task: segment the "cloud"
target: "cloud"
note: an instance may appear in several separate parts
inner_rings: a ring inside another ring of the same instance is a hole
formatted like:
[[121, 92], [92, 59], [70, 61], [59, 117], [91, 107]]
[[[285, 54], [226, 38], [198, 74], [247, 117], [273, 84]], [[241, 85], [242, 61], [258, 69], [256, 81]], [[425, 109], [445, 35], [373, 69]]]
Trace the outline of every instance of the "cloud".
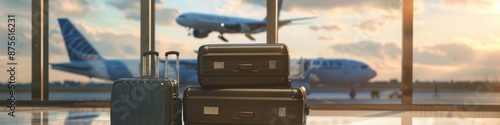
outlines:
[[389, 57], [393, 59], [397, 59], [401, 54], [401, 51], [402, 53], [400, 46], [395, 43], [386, 43], [388, 44], [384, 44], [382, 48], [385, 48], [383, 49], [383, 53], [384, 53]]
[[454, 6], [474, 6], [484, 8], [488, 8], [493, 6], [494, 2], [494, 0], [441, 0], [441, 3], [445, 5]]
[[55, 5], [51, 7], [58, 6], [60, 10], [59, 11], [67, 15], [75, 15], [80, 16], [84, 15], [89, 12], [89, 2], [84, 0], [74, 0], [76, 1], [68, 0], [58, 0], [56, 1], [60, 4], [52, 4]]
[[419, 80], [426, 80], [447, 81], [451, 80], [458, 81], [475, 81], [500, 80], [500, 65], [492, 66], [482, 66], [480, 62], [476, 62], [474, 63], [469, 63], [465, 65], [457, 66], [440, 66], [418, 65], [414, 65], [413, 71], [414, 79]]
[[[418, 64], [429, 65], [456, 65], [469, 63], [477, 58], [477, 51], [473, 48], [465, 44], [457, 43], [450, 43], [448, 44], [440, 44], [429, 46], [418, 46], [414, 48], [413, 57], [414, 55], [414, 63]], [[401, 47], [397, 44], [392, 42], [388, 43], [382, 43], [371, 41], [362, 41], [362, 42], [346, 44], [339, 44], [331, 46], [335, 52], [346, 54], [349, 54], [361, 57], [373, 58], [386, 59], [397, 59], [401, 57], [402, 51]], [[489, 61], [488, 62], [492, 63], [497, 60]]]
[[[31, 21], [23, 21], [20, 17], [16, 16], [16, 30], [16, 39], [14, 48], [15, 48], [15, 60], [18, 64], [16, 70], [18, 73], [16, 77], [17, 84], [23, 84], [31, 82], [31, 74], [32, 70], [31, 65], [32, 49], [31, 44], [32, 46], [31, 35]], [[7, 44], [8, 38], [7, 34], [10, 32], [7, 30], [8, 26], [7, 21], [3, 21], [5, 22], [0, 22], [0, 34], [0, 38], [3, 42], [0, 48], [0, 52], [2, 52], [0, 58], [0, 62], [1, 64], [0, 69], [4, 69], [8, 67], [5, 64], [9, 61], [7, 52], [8, 50]], [[7, 72], [3, 73], [0, 73], [0, 79], [8, 79], [8, 75], [3, 75]], [[6, 15], [0, 14], [0, 17], [7, 17]], [[25, 37], [29, 35], [31, 37]]]
[[170, 9], [167, 8], [163, 9], [157, 9], [155, 13], [156, 17], [156, 24], [167, 25], [175, 24], [173, 23], [176, 21], [174, 21], [179, 14], [179, 11], [176, 9]]
[[[400, 4], [399, 0], [372, 0], [374, 1], [368, 0], [338, 0], [332, 1], [312, 0], [284, 0], [282, 7], [282, 9], [288, 11], [295, 8], [296, 9], [329, 9], [341, 7], [345, 7], [364, 6], [373, 6], [383, 8], [399, 8]], [[266, 1], [264, 0], [244, 0], [245, 3], [257, 5], [264, 6], [266, 5]]]
[[[31, 13], [31, 4], [32, 6], [31, 0], [3, 0], [1, 1], [0, 2], [0, 10], [4, 9], [9, 11], [5, 11], [7, 12], [14, 12], [17, 14], [18, 13]], [[5, 12], [0, 12], [0, 13], [4, 13]], [[8, 13], [10, 14], [12, 13]]]
[[486, 53], [482, 54], [481, 55], [477, 60], [476, 63], [482, 64], [479, 66], [490, 67], [500, 67], [500, 50], [495, 50], [497, 51], [490, 51]]
[[361, 24], [356, 25], [357, 28], [364, 31], [375, 32], [380, 31], [378, 30], [384, 26], [384, 22], [381, 22], [373, 20], [367, 20], [360, 23]]
[[[60, 30], [58, 30], [54, 28], [50, 28], [49, 35], [49, 54], [52, 55], [63, 55], [66, 53], [63, 51], [66, 51], [65, 46], [62, 35], [61, 34]], [[56, 26], [56, 28], [59, 28], [59, 26]]]
[[425, 12], [427, 5], [425, 1], [423, 0], [414, 0], [414, 11], [415, 15], [419, 15]]
[[476, 55], [476, 50], [475, 50], [471, 47], [465, 44], [457, 43], [451, 43], [447, 44], [439, 44], [431, 46], [425, 46], [415, 47], [414, 50], [414, 62], [416, 63], [430, 65], [454, 65], [467, 63], [475, 59]]
[[[485, 80], [487, 77], [500, 78], [500, 58], [497, 57], [500, 55], [500, 50], [489, 50], [477, 49], [467, 44], [458, 42], [451, 43], [446, 43], [423, 46], [414, 46], [413, 53], [413, 70], [414, 78], [418, 80], [436, 80], [440, 81], [445, 80]], [[399, 60], [402, 53], [401, 46], [393, 42], [386, 43], [382, 43], [371, 41], [364, 41], [356, 43], [342, 44], [333, 45], [332, 48], [335, 52], [342, 54], [349, 54], [350, 58], [366, 60], [373, 67], [378, 70], [387, 71], [388, 67], [398, 68], [400, 64]]]
[[[393, 14], [400, 15], [401, 11], [401, 0], [330, 0], [332, 1], [324, 0], [284, 0], [282, 7], [282, 11], [285, 11], [295, 13], [299, 12], [302, 13], [306, 13], [315, 15], [320, 14], [324, 17], [330, 18], [331, 20], [358, 17], [367, 18], [366, 12], [370, 12], [370, 16], [376, 15], [376, 13]], [[266, 0], [243, 0], [244, 3], [252, 5], [256, 5], [266, 7]], [[327, 10], [327, 13], [317, 13], [320, 12], [324, 12], [320, 10]]]
[[314, 25], [316, 26], [311, 26], [308, 28], [314, 31], [324, 30], [329, 31], [340, 31], [343, 29], [338, 25], [326, 25], [320, 26]]
[[265, 8], [264, 9], [258, 8], [260, 9], [243, 9], [246, 8], [256, 8], [251, 4], [245, 4], [244, 1], [246, 0], [211, 0], [213, 1], [211, 5], [214, 8], [217, 15], [226, 15], [242, 17], [251, 18], [258, 17], [262, 17], [262, 18], [266, 15]]
[[[117, 8], [125, 14], [125, 18], [128, 19], [137, 20], [135, 21], [140, 21], [140, 0], [108, 0], [107, 3]], [[156, 0], [155, 7], [156, 24], [163, 25], [169, 25], [174, 24], [175, 18], [179, 15], [179, 11], [177, 9], [169, 8], [163, 8], [162, 5], [166, 3], [164, 1]]]
[[[103, 29], [89, 26], [86, 24], [74, 20], [73, 23], [76, 27], [87, 39], [99, 53], [107, 59], [112, 58], [131, 58], [135, 57], [140, 54], [138, 49], [139, 40], [139, 36], [134, 34], [128, 33], [119, 33], [115, 31], [108, 29]], [[50, 62], [57, 62], [68, 61], [67, 56], [66, 47], [58, 24], [53, 27], [50, 27], [49, 45], [50, 48], [49, 53], [51, 57]]]
[[396, 43], [382, 43], [371, 41], [361, 41], [361, 42], [346, 44], [341, 44], [333, 45], [331, 48], [336, 52], [345, 54], [349, 54], [361, 57], [375, 58], [384, 59], [398, 59], [398, 58], [401, 54], [401, 50]]
[[[140, 43], [140, 37], [138, 34], [126, 33], [120, 33], [116, 31], [109, 29], [103, 29], [89, 26], [89, 25], [75, 21], [73, 23], [77, 28], [105, 59], [114, 59], [137, 58], [140, 52], [140, 47], [138, 46]], [[158, 36], [156, 38], [156, 50], [159, 52], [165, 52], [168, 50], [175, 50], [183, 52], [183, 58], [188, 57], [196, 58], [196, 54], [192, 51], [198, 48], [192, 46], [188, 43], [184, 41], [174, 41]], [[51, 62], [57, 62], [66, 61], [67, 54], [62, 36], [60, 32], [59, 26], [57, 26], [51, 30], [50, 43], [51, 49], [54, 49], [58, 51], [50, 51], [50, 54], [58, 58], [53, 60], [51, 56]], [[63, 54], [58, 52], [63, 51]]]
[[198, 47], [193, 46], [188, 43], [185, 41], [173, 41], [163, 38], [157, 38], [156, 43], [156, 50], [157, 50], [161, 53], [163, 53], [169, 51], [176, 51], [181, 52], [181, 58], [190, 58], [192, 59], [197, 57], [197, 55], [194, 51], [198, 49]]
[[[16, 50], [16, 56], [29, 56], [31, 55], [31, 51], [28, 51], [32, 49], [31, 46], [31, 33], [30, 29], [31, 25], [30, 26], [31, 22], [28, 22], [18, 21], [16, 24], [15, 46], [13, 46]], [[7, 30], [0, 30], [0, 39], [4, 40], [5, 41], [1, 48], [0, 47], [0, 51], [5, 52], [7, 52], [8, 47], [6, 47], [7, 45], [8, 35], [6, 35], [10, 32]], [[9, 24], [1, 22], [3, 23], [0, 23], [0, 28], [3, 29], [7, 29]], [[29, 34], [25, 33], [29, 30]], [[8, 54], [6, 53], [2, 53], [2, 55], [4, 54]], [[25, 37], [28, 36], [30, 37]]]
[[331, 36], [320, 36], [316, 39], [320, 40], [324, 40], [327, 41], [334, 40], [335, 38]]
[[499, 10], [500, 5], [500, 1], [496, 0], [442, 0], [440, 3], [440, 7], [445, 10], [462, 11], [471, 13], [475, 13], [494, 14], [500, 14], [500, 8]]

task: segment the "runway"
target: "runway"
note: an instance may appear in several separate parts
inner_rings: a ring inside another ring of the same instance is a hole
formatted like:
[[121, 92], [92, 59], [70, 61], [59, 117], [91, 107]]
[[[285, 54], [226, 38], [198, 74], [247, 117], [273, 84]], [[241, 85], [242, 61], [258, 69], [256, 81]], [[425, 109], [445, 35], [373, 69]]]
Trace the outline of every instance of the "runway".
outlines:
[[[373, 124], [382, 125], [500, 125], [500, 112], [473, 112], [443, 111], [378, 111], [356, 110], [313, 110], [307, 118], [307, 125], [375, 125]], [[6, 125], [72, 125], [76, 124], [81, 125], [110, 125], [110, 117], [109, 108], [76, 108], [40, 107], [24, 107], [18, 109], [16, 112], [16, 117], [11, 117], [7, 115], [7, 109], [3, 107], [0, 111], [0, 125]]]
[[[421, 90], [413, 92], [413, 100], [414, 104], [467, 104], [490, 105], [500, 105], [500, 92], [469, 91], [457, 90], [442, 90], [437, 92], [429, 90], [428, 91]], [[400, 104], [402, 99], [396, 98], [389, 98], [389, 95], [393, 93], [396, 90], [386, 90], [380, 91], [380, 98], [376, 99], [371, 99], [371, 92], [367, 90], [363, 90], [357, 91], [356, 99], [350, 99], [348, 95], [349, 91], [345, 90], [311, 90], [308, 96], [308, 102], [312, 104]], [[109, 92], [50, 92], [49, 98], [50, 100], [83, 101], [89, 100], [96, 101], [109, 101], [111, 93]], [[16, 92], [16, 100], [31, 100], [31, 93], [25, 92]], [[5, 99], [9, 98], [7, 94], [0, 94], [0, 98]]]
[[[413, 96], [413, 103], [416, 104], [467, 104], [490, 105], [500, 105], [500, 93], [496, 92], [469, 91], [449, 90], [442, 90], [437, 92], [433, 91], [414, 91]], [[371, 91], [357, 91], [356, 99], [350, 99], [348, 95], [349, 91], [343, 90], [339, 90], [325, 91], [327, 90], [315, 91], [313, 90], [308, 97], [308, 101], [313, 104], [317, 103], [338, 104], [400, 104], [402, 99], [395, 98], [391, 98], [388, 96], [394, 92], [394, 90], [390, 90], [380, 91], [380, 99], [371, 99]]]

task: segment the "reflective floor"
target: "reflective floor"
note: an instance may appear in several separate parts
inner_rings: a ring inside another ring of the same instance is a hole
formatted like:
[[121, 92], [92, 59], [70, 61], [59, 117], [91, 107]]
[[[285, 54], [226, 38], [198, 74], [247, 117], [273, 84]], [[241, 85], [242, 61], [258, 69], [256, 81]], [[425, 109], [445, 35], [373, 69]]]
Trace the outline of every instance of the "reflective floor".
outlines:
[[[500, 112], [469, 112], [447, 111], [376, 111], [354, 110], [313, 110], [307, 120], [308, 125], [390, 125], [500, 125]], [[11, 111], [3, 107], [0, 112], [0, 125], [23, 125], [30, 124], [37, 125], [41, 124], [46, 125], [106, 125], [110, 124], [109, 118], [110, 120], [109, 108], [80, 108], [38, 107], [17, 107], [14, 118], [7, 114]]]

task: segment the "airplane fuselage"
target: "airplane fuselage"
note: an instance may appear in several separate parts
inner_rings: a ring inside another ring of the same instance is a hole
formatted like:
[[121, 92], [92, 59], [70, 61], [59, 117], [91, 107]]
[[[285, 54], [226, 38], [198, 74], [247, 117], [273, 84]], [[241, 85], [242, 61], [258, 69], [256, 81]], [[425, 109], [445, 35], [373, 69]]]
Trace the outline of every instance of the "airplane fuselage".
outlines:
[[[98, 78], [115, 81], [121, 78], [125, 78], [140, 77], [140, 60], [94, 60], [90, 61], [75, 61], [67, 63], [62, 63], [52, 64], [52, 68], [54, 69], [72, 73], [84, 75], [85, 76]], [[186, 77], [181, 77], [181, 81], [188, 83], [197, 82], [197, 77], [191, 74], [196, 74], [196, 69], [190, 66], [180, 65], [181, 70], [180, 71], [180, 76], [184, 76]], [[160, 74], [159, 75], [163, 77], [165, 73], [164, 64], [162, 61], [159, 65], [159, 70]], [[169, 78], [175, 78], [175, 69], [172, 64], [169, 68], [169, 74], [174, 74], [169, 76]], [[90, 66], [87, 68], [79, 68], [71, 67], [68, 65], [78, 65], [83, 66], [81, 65]]]
[[[315, 59], [313, 60], [306, 60], [307, 64], [302, 64], [297, 60], [291, 60], [291, 79], [302, 79], [307, 81], [311, 84], [343, 84], [364, 83], [376, 76], [376, 72], [363, 63], [354, 60], [336, 59]], [[91, 61], [76, 61], [65, 63], [52, 64], [53, 69], [84, 75], [90, 77], [105, 79], [113, 81], [122, 78], [140, 77], [140, 64], [139, 60], [93, 60]], [[184, 84], [198, 84], [197, 71], [197, 67], [192, 65], [184, 65], [180, 64], [180, 81]], [[160, 76], [164, 76], [164, 62], [160, 62], [159, 67]], [[173, 66], [174, 62], [170, 61], [169, 74], [175, 74]], [[180, 60], [182, 61], [189, 62], [196, 65], [196, 60]], [[76, 65], [80, 66], [82, 67], [70, 67]], [[292, 77], [293, 76], [300, 76], [300, 78]], [[175, 76], [168, 76], [171, 78], [175, 78]]]
[[[255, 29], [250, 30], [249, 23], [264, 23], [266, 22], [262, 20], [244, 19], [246, 18], [230, 17], [226, 16], [216, 15], [197, 13], [187, 13], [180, 15], [176, 20], [177, 23], [185, 27], [188, 27], [193, 29], [197, 29], [226, 33], [249, 33], [251, 34], [263, 32], [267, 29], [264, 27], [262, 27]], [[231, 28], [234, 27], [237, 26], [241, 28]]]

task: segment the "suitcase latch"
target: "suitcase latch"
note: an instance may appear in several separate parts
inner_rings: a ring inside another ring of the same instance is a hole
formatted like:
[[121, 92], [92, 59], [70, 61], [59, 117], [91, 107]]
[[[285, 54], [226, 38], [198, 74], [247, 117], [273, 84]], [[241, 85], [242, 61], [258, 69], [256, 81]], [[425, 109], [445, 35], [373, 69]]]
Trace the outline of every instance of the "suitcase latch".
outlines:
[[233, 118], [236, 119], [249, 118], [256, 119], [260, 119], [261, 113], [259, 112], [233, 112]]
[[259, 65], [257, 64], [239, 64], [237, 65], [233, 65], [233, 70], [234, 72], [238, 72], [242, 70], [249, 70], [253, 72], [259, 71]]

